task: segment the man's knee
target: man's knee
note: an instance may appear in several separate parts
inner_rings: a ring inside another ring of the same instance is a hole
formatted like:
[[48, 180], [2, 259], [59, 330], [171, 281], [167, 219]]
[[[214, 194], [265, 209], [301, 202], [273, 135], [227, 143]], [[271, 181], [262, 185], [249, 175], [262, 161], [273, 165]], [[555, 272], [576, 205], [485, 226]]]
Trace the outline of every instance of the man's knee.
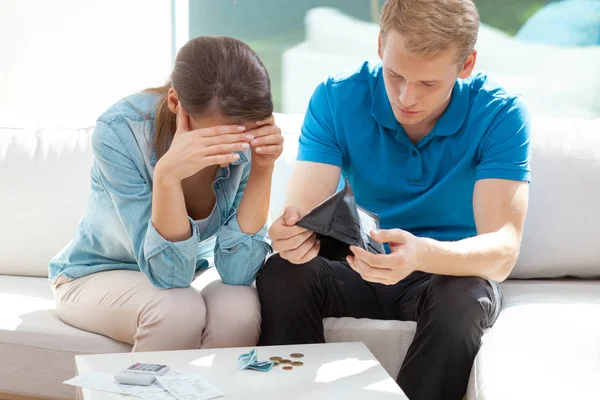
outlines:
[[257, 344], [260, 333], [261, 318], [260, 313], [260, 305], [256, 288], [249, 286], [234, 286], [226, 285], [219, 281], [214, 281], [205, 287], [201, 292], [206, 304], [207, 314], [207, 322], [202, 341], [202, 348], [233, 347], [240, 347], [253, 346]]
[[275, 254], [268, 259], [257, 277], [257, 288], [260, 296], [261, 302], [267, 301], [281, 303], [281, 299], [288, 299], [303, 295], [306, 291], [315, 286], [315, 282], [319, 280], [322, 272], [322, 262], [318, 257], [302, 265], [296, 265], [282, 258], [279, 254]]
[[445, 327], [449, 333], [454, 332], [459, 336], [467, 331], [472, 330], [484, 331], [489, 325], [496, 306], [492, 286], [488, 281], [477, 277], [457, 277], [436, 275], [431, 278], [426, 307], [430, 307], [431, 317]]

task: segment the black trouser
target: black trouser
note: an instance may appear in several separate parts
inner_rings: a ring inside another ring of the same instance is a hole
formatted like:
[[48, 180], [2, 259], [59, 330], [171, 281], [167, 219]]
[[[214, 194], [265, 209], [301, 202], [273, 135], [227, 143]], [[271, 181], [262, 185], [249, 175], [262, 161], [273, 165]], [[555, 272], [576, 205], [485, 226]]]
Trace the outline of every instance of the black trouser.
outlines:
[[320, 257], [302, 265], [294, 265], [276, 255], [268, 259], [256, 280], [262, 309], [262, 330], [259, 345], [274, 345], [316, 343], [324, 343], [323, 317], [348, 317], [411, 321], [417, 321], [416, 333], [397, 378], [397, 382], [410, 400], [461, 400], [465, 394], [470, 373], [484, 330], [492, 325], [497, 317], [500, 306], [500, 293], [498, 285], [477, 277], [452, 277], [416, 272], [394, 285], [373, 284], [365, 281], [345, 263], [329, 261]]

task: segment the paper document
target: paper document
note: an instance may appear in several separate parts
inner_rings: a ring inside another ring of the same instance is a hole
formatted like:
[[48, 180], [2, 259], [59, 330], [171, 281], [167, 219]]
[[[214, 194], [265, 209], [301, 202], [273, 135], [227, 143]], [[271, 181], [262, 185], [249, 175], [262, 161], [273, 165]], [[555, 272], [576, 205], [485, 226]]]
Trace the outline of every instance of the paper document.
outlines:
[[63, 383], [71, 385], [98, 391], [108, 392], [140, 398], [146, 400], [186, 400], [190, 399], [199, 400], [208, 400], [223, 396], [221, 391], [204, 380], [197, 375], [181, 371], [176, 371], [172, 370], [162, 376], [158, 376], [156, 381], [148, 386], [127, 385], [119, 384], [111, 374], [91, 371], [66, 381]]
[[218, 389], [197, 375], [186, 373], [179, 371], [172, 371], [169, 373], [157, 377], [157, 381], [171, 394], [178, 400], [207, 400], [222, 397], [223, 393]]

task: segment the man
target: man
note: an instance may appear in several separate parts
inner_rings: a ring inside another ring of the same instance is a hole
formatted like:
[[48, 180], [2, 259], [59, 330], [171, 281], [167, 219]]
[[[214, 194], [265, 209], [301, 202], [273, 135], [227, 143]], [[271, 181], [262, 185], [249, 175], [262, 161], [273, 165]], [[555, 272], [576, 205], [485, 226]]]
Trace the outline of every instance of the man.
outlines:
[[[462, 399], [483, 332], [495, 322], [501, 303], [498, 283], [506, 279], [517, 261], [528, 201], [530, 134], [528, 115], [520, 99], [505, 92], [481, 74], [471, 76], [478, 55], [474, 49], [480, 20], [472, 0], [387, 0], [382, 11], [379, 42], [380, 64], [366, 63], [356, 70], [332, 75], [317, 87], [309, 105], [301, 134], [297, 166], [291, 178], [284, 215], [274, 222], [269, 233], [278, 254], [269, 259], [257, 279], [263, 318], [260, 345], [268, 345], [324, 342], [323, 317], [347, 317], [417, 321], [417, 331], [396, 381], [411, 400], [440, 399]], [[380, 216], [382, 230], [371, 234], [374, 240], [388, 245], [389, 253], [377, 256], [354, 246], [345, 262], [330, 261], [318, 256], [320, 245], [313, 233], [294, 225], [304, 215], [336, 191], [341, 173], [351, 181], [357, 203]]]

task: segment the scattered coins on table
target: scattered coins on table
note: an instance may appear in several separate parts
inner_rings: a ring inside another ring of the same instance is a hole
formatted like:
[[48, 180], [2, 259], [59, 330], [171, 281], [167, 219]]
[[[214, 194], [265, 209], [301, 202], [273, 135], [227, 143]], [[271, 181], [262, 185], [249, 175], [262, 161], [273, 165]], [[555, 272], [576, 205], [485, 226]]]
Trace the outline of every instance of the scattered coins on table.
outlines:
[[281, 368], [287, 371], [293, 369], [293, 367], [299, 367], [305, 364], [301, 361], [296, 360], [292, 361], [291, 359], [297, 359], [304, 358], [304, 354], [300, 353], [293, 353], [289, 355], [290, 359], [286, 359], [279, 356], [273, 356], [268, 359], [273, 362], [275, 367], [281, 364], [285, 365]]

